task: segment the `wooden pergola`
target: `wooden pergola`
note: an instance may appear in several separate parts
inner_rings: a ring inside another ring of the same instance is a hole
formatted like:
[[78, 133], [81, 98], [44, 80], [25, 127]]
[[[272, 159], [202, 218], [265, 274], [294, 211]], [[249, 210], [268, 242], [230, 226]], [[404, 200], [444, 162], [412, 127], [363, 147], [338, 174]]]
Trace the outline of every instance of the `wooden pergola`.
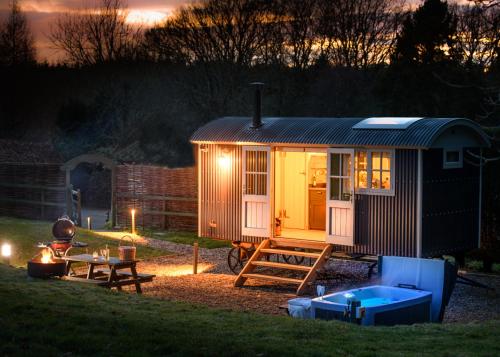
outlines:
[[[61, 170], [65, 171], [66, 193], [67, 213], [71, 218], [73, 215], [72, 191], [71, 178], [71, 171], [75, 169], [78, 165], [83, 163], [94, 164], [102, 164], [105, 169], [109, 169], [111, 172], [111, 220], [113, 227], [115, 224], [115, 196], [114, 198], [115, 190], [116, 167], [118, 163], [114, 160], [102, 154], [84, 154], [73, 158], [66, 162], [61, 166]], [[79, 222], [81, 222], [81, 214], [79, 211]]]

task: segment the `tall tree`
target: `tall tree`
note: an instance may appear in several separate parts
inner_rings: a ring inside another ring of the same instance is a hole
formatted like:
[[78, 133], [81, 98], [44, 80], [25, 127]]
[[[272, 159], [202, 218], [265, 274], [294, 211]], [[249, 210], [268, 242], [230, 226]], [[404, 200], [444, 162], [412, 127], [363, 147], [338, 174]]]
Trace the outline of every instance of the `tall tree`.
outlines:
[[135, 58], [141, 35], [141, 30], [132, 26], [126, 22], [128, 12], [124, 0], [96, 0], [95, 5], [73, 13], [67, 13], [58, 18], [49, 36], [53, 45], [64, 53], [68, 62], [79, 66], [126, 60]]
[[25, 65], [30, 65], [36, 62], [35, 58], [36, 54], [33, 36], [31, 32], [25, 15], [21, 10], [18, 0], [12, 0], [10, 8], [10, 12], [4, 24], [0, 25], [0, 64], [8, 66]]
[[401, 24], [402, 2], [393, 0], [340, 0], [336, 1], [322, 0], [320, 7], [321, 14], [320, 18], [319, 37], [326, 37], [326, 46], [324, 50], [332, 65], [355, 68], [366, 68], [367, 66], [380, 64], [388, 62], [389, 57], [394, 47], [397, 31]]
[[426, 0], [413, 14], [409, 14], [403, 23], [403, 27], [401, 33], [397, 37], [396, 47], [393, 56], [393, 62], [399, 62], [425, 64], [429, 64], [441, 62], [448, 60], [457, 59], [454, 54], [456, 41], [457, 18], [450, 10], [446, 1], [436, 0]]
[[465, 65], [469, 68], [475, 65], [485, 68], [490, 66], [494, 61], [500, 46], [500, 8], [478, 3], [472, 5], [460, 6], [457, 10], [458, 17], [457, 32], [457, 49], [460, 53]]
[[264, 0], [207, 0], [201, 2], [187, 5], [183, 7], [162, 26], [146, 36], [156, 42], [157, 54], [161, 57], [171, 56], [178, 60], [183, 59], [186, 63], [202, 62], [200, 63], [216, 62], [243, 65], [250, 65], [265, 42], [266, 33], [261, 26], [266, 15], [270, 3]]

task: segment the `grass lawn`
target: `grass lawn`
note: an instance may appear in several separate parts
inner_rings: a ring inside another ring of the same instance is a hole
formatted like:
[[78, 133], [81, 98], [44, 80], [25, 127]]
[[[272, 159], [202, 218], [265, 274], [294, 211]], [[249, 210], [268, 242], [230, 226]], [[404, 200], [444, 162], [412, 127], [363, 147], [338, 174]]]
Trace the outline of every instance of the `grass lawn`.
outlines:
[[228, 241], [218, 240], [206, 238], [198, 238], [196, 233], [190, 232], [179, 232], [165, 231], [147, 230], [143, 230], [139, 233], [144, 236], [176, 243], [191, 245], [196, 241], [198, 241], [200, 247], [210, 249], [217, 248], [230, 247], [231, 243]]
[[500, 332], [500, 321], [490, 321], [479, 324], [429, 324], [410, 326], [369, 328], [333, 321], [302, 321], [284, 317], [268, 316], [251, 313], [232, 312], [155, 299], [128, 293], [113, 292], [102, 288], [55, 280], [35, 280], [27, 279], [25, 270], [11, 268], [0, 264], [0, 355], [128, 355], [132, 356], [143, 355], [250, 355], [254, 356], [281, 355], [301, 356], [308, 355], [411, 356], [492, 356], [500, 354], [498, 339]]
[[[25, 266], [27, 261], [40, 252], [40, 249], [35, 247], [36, 243], [50, 241], [52, 240], [52, 226], [53, 222], [37, 221], [5, 217], [0, 217], [0, 244], [4, 242], [9, 242], [12, 246], [13, 255], [11, 259], [11, 264], [15, 266]], [[107, 244], [111, 250], [111, 255], [118, 256], [117, 249], [118, 241], [104, 238], [88, 230], [78, 227], [74, 240], [88, 243], [88, 252], [91, 253], [102, 248]], [[167, 252], [141, 246], [137, 247], [137, 257], [140, 259], [169, 254]], [[79, 252], [85, 252], [85, 248], [81, 249], [75, 249], [71, 251], [73, 255]]]

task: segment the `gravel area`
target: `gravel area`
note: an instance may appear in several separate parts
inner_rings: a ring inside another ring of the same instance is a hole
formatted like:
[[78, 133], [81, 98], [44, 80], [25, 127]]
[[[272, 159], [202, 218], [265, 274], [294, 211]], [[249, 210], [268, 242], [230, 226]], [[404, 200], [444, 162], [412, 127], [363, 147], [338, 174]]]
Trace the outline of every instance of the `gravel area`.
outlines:
[[[241, 289], [233, 286], [235, 275], [230, 272], [227, 263], [227, 254], [230, 248], [209, 249], [199, 248], [199, 274], [192, 275], [192, 246], [146, 238], [143, 244], [176, 253], [172, 255], [149, 259], [140, 263], [137, 269], [141, 272], [157, 274], [155, 281], [143, 285], [144, 294], [174, 301], [180, 301], [201, 304], [213, 307], [242, 311], [253, 311], [266, 314], [285, 315], [285, 310], [279, 306], [285, 306], [288, 300], [295, 297], [296, 285], [277, 284], [249, 279]], [[500, 276], [496, 275], [477, 274], [462, 272], [468, 277], [494, 288], [494, 291], [460, 284], [456, 285], [445, 314], [444, 323], [480, 321], [492, 319], [500, 319]], [[325, 267], [325, 271], [318, 277], [316, 284], [325, 285], [328, 293], [376, 283], [376, 276], [370, 280], [367, 277], [369, 263], [330, 259]]]

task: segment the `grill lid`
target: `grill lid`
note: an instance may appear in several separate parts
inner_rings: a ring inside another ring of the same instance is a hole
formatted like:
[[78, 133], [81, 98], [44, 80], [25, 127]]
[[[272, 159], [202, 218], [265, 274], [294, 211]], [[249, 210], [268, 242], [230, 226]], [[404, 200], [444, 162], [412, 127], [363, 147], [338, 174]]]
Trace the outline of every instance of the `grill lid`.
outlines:
[[72, 240], [76, 232], [76, 228], [74, 223], [66, 216], [62, 216], [54, 223], [52, 229], [53, 237], [59, 240], [63, 241]]

